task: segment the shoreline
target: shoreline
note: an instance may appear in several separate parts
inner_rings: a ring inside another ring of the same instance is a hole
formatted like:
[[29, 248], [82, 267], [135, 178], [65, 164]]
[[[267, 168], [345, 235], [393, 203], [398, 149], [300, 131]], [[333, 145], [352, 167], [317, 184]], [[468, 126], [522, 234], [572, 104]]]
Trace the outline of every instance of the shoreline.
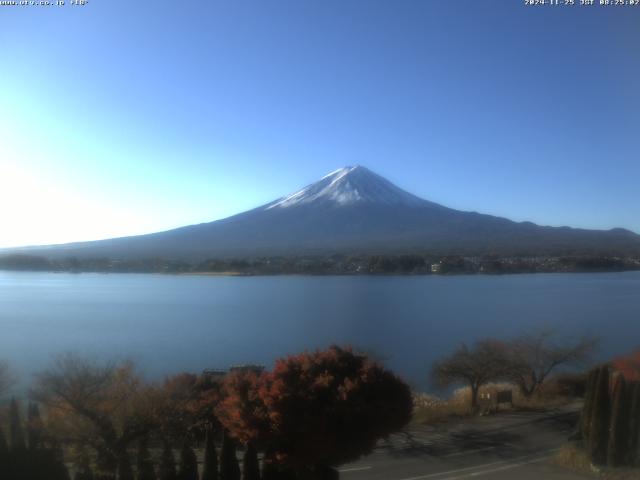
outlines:
[[560, 274], [597, 274], [618, 273], [639, 272], [640, 268], [601, 270], [574, 270], [552, 271], [529, 271], [483, 272], [466, 271], [441, 273], [413, 272], [306, 272], [249, 272], [233, 271], [173, 272], [151, 271], [115, 271], [93, 270], [50, 270], [28, 269], [4, 269], [0, 268], [0, 272], [67, 274], [123, 274], [146, 275], [181, 276], [222, 277], [270, 277], [293, 276], [326, 277], [438, 277], [473, 276], [492, 277], [517, 275]]

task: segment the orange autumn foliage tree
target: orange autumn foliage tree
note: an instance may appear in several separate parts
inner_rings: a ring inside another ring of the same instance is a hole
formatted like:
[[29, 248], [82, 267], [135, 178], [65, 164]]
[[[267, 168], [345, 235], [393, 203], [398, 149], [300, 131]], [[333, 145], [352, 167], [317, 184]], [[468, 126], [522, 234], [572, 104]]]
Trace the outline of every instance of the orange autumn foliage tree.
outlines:
[[256, 447], [262, 446], [269, 441], [270, 427], [266, 408], [259, 394], [260, 385], [264, 382], [266, 374], [245, 370], [237, 370], [226, 376], [221, 389], [220, 401], [215, 410], [217, 418], [225, 429], [235, 438], [246, 445], [251, 444]]
[[178, 440], [189, 434], [201, 434], [210, 428], [217, 428], [218, 421], [215, 415], [215, 410], [222, 397], [222, 384], [220, 380], [212, 379], [205, 375], [197, 375], [184, 372], [166, 378], [162, 384], [155, 388], [154, 416], [158, 421], [162, 435], [166, 438]]
[[127, 449], [132, 443], [145, 436], [156, 428], [149, 388], [143, 382], [131, 362], [124, 362], [100, 364], [78, 355], [66, 354], [58, 357], [50, 369], [39, 374], [31, 396], [45, 407], [47, 430], [55, 433], [58, 438], [68, 444], [83, 448], [90, 447], [96, 452], [98, 467], [105, 476], [114, 475], [118, 464], [127, 454]]
[[280, 463], [297, 471], [318, 470], [352, 461], [372, 451], [378, 440], [400, 430], [409, 422], [412, 412], [412, 399], [409, 387], [393, 373], [362, 355], [354, 353], [351, 349], [333, 346], [326, 350], [300, 354], [278, 360], [272, 372], [264, 375], [259, 383], [259, 397], [266, 410], [269, 428], [265, 435], [269, 442], [266, 452]]

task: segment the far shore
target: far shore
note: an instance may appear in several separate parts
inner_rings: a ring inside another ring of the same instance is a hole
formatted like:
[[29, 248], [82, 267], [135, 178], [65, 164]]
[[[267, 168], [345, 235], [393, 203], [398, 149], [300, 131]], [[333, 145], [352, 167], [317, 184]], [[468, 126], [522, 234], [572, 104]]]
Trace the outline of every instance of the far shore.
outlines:
[[[255, 276], [255, 273], [235, 271], [220, 271], [222, 272], [214, 271], [206, 271], [204, 272], [183, 272], [175, 273], [176, 275], [199, 276]], [[174, 273], [170, 272], [167, 274], [174, 274]]]

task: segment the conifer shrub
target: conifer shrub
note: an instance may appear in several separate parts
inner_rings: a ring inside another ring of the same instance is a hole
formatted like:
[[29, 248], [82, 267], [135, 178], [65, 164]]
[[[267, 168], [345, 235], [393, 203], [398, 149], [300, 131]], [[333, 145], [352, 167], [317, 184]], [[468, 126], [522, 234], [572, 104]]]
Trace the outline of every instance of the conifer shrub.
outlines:
[[180, 454], [179, 474], [178, 476], [179, 480], [198, 480], [198, 470], [196, 454], [187, 441], [185, 440], [182, 446]]
[[176, 468], [175, 459], [171, 446], [166, 440], [163, 446], [163, 450], [160, 459], [158, 473], [158, 480], [178, 480]]
[[615, 379], [612, 404], [612, 408], [610, 424], [607, 457], [607, 465], [614, 467], [625, 465], [628, 456], [629, 438], [629, 401], [625, 378], [622, 374], [618, 374]]
[[25, 436], [19, 410], [19, 406], [15, 398], [12, 398], [10, 405], [9, 414], [10, 442], [12, 452], [18, 452], [26, 449]]
[[133, 470], [131, 464], [130, 457], [126, 451], [119, 456], [118, 463], [117, 476], [117, 480], [134, 480], [134, 475]]
[[43, 426], [38, 405], [35, 403], [29, 403], [27, 417], [27, 437], [29, 450], [36, 451], [43, 447]]
[[596, 393], [598, 369], [593, 369], [589, 372], [586, 385], [585, 398], [581, 414], [579, 426], [582, 444], [587, 446], [588, 442], [589, 432], [589, 427], [593, 409], [594, 399]]
[[594, 464], [601, 465], [605, 465], [607, 458], [607, 448], [609, 436], [610, 406], [609, 383], [609, 367], [605, 365], [599, 368], [596, 387], [593, 402], [592, 412], [589, 427], [589, 439], [587, 447], [587, 452], [590, 459]]
[[90, 460], [86, 452], [81, 452], [78, 462], [76, 472], [74, 476], [74, 480], [94, 480], [94, 474], [91, 465]]
[[136, 458], [136, 480], [156, 480], [156, 476], [152, 459], [148, 447], [148, 439], [144, 437], [139, 440]]
[[220, 465], [219, 480], [240, 480], [240, 470], [237, 459], [235, 442], [228, 432], [225, 431], [223, 437], [222, 445], [220, 455]]
[[629, 444], [627, 460], [627, 465], [636, 465], [638, 461], [638, 449], [640, 442], [640, 382], [636, 381], [631, 384], [628, 389], [630, 392], [630, 410], [629, 435]]
[[254, 445], [250, 443], [246, 447], [243, 457], [243, 474], [242, 476], [243, 480], [260, 480], [260, 472], [257, 451]]
[[214, 437], [212, 428], [206, 428], [203, 467], [202, 476], [201, 480], [218, 480], [218, 463], [217, 454], [214, 441]]

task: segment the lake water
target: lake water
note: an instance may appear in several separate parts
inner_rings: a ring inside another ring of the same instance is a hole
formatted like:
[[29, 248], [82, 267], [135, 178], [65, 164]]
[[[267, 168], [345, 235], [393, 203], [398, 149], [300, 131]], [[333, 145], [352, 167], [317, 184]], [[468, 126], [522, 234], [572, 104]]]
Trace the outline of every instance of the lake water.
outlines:
[[386, 358], [386, 363], [418, 388], [427, 388], [431, 362], [463, 342], [489, 336], [505, 338], [552, 325], [564, 336], [595, 335], [601, 338], [599, 357], [605, 358], [640, 346], [640, 272], [589, 274], [548, 274], [493, 276], [470, 276], [220, 277], [120, 274], [71, 274], [0, 272], [0, 358], [8, 359], [23, 379], [46, 367], [56, 352], [75, 351], [104, 358], [133, 357], [150, 378], [185, 370], [197, 372], [205, 368], [223, 368], [236, 363], [259, 363], [270, 366], [276, 357], [333, 343], [350, 344]]

